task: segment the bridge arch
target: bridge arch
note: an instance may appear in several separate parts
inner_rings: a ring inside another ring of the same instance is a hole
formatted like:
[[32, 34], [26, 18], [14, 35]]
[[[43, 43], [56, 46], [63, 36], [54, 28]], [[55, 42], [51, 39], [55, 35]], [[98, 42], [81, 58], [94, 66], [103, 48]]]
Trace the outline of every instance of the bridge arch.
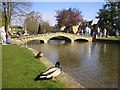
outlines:
[[65, 40], [67, 42], [73, 42], [72, 39], [69, 38], [65, 36], [61, 35], [61, 37], [59, 34], [58, 36], [52, 37], [48, 39], [48, 41], [53, 39], [54, 40]]
[[83, 41], [88, 42], [88, 40], [86, 39], [80, 38], [78, 39], [73, 40], [76, 41]]

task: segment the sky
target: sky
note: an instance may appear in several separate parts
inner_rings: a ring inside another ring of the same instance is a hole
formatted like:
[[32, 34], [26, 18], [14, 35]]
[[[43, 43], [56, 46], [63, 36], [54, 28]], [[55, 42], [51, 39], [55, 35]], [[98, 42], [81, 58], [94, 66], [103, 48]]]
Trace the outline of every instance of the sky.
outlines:
[[51, 24], [49, 25], [55, 26], [53, 25], [57, 24], [56, 18], [54, 17], [56, 14], [56, 10], [60, 10], [72, 8], [76, 8], [80, 10], [81, 11], [83, 12], [81, 13], [84, 19], [89, 21], [90, 20], [94, 20], [94, 21], [96, 24], [98, 20], [95, 18], [97, 15], [97, 11], [98, 13], [100, 8], [101, 10], [103, 6], [104, 3], [105, 5], [105, 2], [32, 2], [32, 6], [31, 10], [34, 11], [40, 12], [42, 15], [43, 20], [47, 21]]

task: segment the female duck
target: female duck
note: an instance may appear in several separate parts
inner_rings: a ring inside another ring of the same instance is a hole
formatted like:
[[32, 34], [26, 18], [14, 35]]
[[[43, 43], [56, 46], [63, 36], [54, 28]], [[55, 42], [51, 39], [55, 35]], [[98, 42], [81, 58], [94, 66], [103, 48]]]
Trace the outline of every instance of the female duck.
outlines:
[[58, 82], [54, 77], [58, 76], [60, 73], [61, 75], [62, 69], [60, 66], [59, 68], [60, 64], [61, 63], [57, 62], [54, 67], [50, 67], [49, 69], [44, 72], [40, 74], [34, 79], [35, 81], [40, 80], [46, 80], [51, 79], [56, 82]]

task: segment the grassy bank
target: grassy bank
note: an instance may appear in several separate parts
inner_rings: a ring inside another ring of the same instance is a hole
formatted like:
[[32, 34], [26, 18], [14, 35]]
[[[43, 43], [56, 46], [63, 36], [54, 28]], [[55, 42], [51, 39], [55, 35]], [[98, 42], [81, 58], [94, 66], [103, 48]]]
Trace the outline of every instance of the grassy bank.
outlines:
[[100, 37], [96, 39], [100, 39], [111, 40], [120, 40], [120, 37], [106, 37], [108, 38], [104, 37]]
[[12, 45], [14, 46], [8, 45], [10, 46], [3, 46], [2, 49], [2, 74], [3, 72], [2, 77], [2, 88], [65, 88], [64, 83], [62, 83], [62, 82], [58, 80], [59, 83], [54, 82], [51, 80], [38, 81], [34, 81], [34, 79], [37, 75], [45, 70], [46, 70], [46, 66], [41, 63], [40, 62], [39, 60], [34, 58], [34, 56], [32, 52], [26, 48], [22, 48], [18, 46]]

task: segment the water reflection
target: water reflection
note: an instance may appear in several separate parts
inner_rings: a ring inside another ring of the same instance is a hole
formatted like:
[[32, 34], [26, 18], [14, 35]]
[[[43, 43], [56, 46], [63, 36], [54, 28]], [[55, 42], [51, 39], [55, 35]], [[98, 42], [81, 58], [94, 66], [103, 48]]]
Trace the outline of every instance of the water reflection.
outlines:
[[59, 41], [50, 40], [49, 43], [50, 44], [39, 44], [32, 42], [28, 43], [28, 46], [33, 48], [44, 53], [45, 57], [49, 59], [49, 60], [54, 63], [59, 60], [62, 66], [63, 70], [73, 77], [81, 84], [86, 87], [91, 88], [99, 88], [97, 87], [106, 88], [112, 88], [117, 87], [118, 83], [118, 46], [117, 44], [99, 43], [80, 42], [71, 43], [57, 40]]

